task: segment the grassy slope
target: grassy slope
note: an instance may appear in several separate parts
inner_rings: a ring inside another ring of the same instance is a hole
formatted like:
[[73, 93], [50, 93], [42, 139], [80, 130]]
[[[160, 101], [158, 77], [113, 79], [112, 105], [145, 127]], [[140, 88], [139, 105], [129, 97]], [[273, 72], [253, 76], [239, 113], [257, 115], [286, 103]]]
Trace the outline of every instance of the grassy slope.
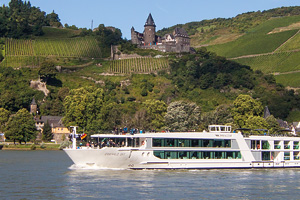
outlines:
[[[300, 22], [300, 16], [294, 16], [290, 17], [274, 18], [269, 20], [253, 29], [243, 36], [234, 41], [219, 45], [215, 45], [207, 47], [210, 51], [213, 51], [220, 55], [227, 57], [235, 57], [255, 54], [268, 53], [273, 53], [269, 55], [261, 55], [254, 57], [242, 58], [234, 60], [242, 64], [250, 66], [255, 70], [260, 70], [266, 73], [274, 73], [277, 81], [285, 86], [288, 86], [296, 88], [300, 88], [300, 77], [298, 72], [300, 69], [300, 39], [299, 26], [293, 27], [293, 29], [269, 34], [268, 33], [274, 30], [280, 29], [282, 27], [289, 27], [289, 26]], [[296, 74], [282, 74], [280, 73], [294, 72]]]
[[65, 29], [49, 27], [43, 27], [44, 35], [37, 37], [39, 39], [51, 39], [66, 38], [70, 38], [75, 37], [80, 35], [80, 31], [79, 30]]
[[300, 84], [300, 78], [299, 80], [300, 75], [300, 72], [295, 73], [287, 74], [282, 74], [275, 76], [276, 82], [281, 83], [281, 84], [296, 88], [299, 88]]
[[278, 33], [268, 34], [270, 32], [274, 29], [278, 27], [284, 27], [289, 25], [300, 21], [300, 16], [294, 16], [290, 17], [274, 18], [263, 23], [251, 30], [243, 36], [234, 41], [228, 43], [216, 45], [208, 46], [207, 49], [216, 53], [219, 55], [224, 56], [229, 58], [241, 56], [246, 55], [266, 53], [273, 51], [295, 34], [299, 30], [290, 30]]
[[[300, 33], [298, 33], [298, 34], [282, 46], [276, 51], [278, 52], [282, 52], [294, 50], [300, 50]], [[300, 27], [299, 28], [300, 30]]]

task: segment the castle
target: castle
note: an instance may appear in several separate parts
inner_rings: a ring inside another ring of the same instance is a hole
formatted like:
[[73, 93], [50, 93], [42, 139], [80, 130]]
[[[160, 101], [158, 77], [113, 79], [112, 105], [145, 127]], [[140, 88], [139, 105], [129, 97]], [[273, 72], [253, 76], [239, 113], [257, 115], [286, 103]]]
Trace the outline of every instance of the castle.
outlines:
[[137, 44], [139, 48], [148, 49], [153, 49], [158, 50], [164, 52], [178, 52], [176, 53], [185, 52], [189, 52], [190, 50], [190, 39], [186, 31], [182, 28], [175, 28], [175, 29], [172, 34], [167, 34], [162, 37], [156, 35], [156, 31], [155, 30], [156, 26], [152, 17], [151, 12], [148, 17], [144, 26], [144, 32], [142, 33], [135, 31], [134, 27], [132, 27], [131, 32], [131, 41], [133, 44]]

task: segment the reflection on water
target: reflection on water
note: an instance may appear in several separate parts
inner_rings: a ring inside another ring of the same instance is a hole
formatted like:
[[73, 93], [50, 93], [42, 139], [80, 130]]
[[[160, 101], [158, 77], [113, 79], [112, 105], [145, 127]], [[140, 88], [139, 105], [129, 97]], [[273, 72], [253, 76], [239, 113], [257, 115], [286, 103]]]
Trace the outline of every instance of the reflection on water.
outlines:
[[73, 165], [69, 158], [61, 151], [0, 151], [0, 189], [1, 199], [186, 199], [299, 199], [299, 188], [300, 169], [272, 169], [232, 170], [128, 170], [79, 168]]

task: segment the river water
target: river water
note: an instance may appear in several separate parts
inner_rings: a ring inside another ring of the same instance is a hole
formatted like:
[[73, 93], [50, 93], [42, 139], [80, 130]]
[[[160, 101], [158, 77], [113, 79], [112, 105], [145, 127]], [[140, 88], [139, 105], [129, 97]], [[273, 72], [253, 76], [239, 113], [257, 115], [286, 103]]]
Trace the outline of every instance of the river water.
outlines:
[[170, 199], [182, 199], [186, 200], [191, 199], [300, 199], [300, 169], [268, 169], [236, 170], [128, 170], [81, 169], [77, 169], [63, 151], [6, 151], [2, 150], [0, 153], [0, 199], [69, 199], [159, 199], [163, 200]]

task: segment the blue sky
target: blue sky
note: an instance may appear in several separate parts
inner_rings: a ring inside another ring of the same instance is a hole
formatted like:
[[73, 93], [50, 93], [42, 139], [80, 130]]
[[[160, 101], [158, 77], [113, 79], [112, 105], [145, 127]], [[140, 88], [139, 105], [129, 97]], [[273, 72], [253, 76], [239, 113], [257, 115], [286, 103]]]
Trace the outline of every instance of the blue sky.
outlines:
[[[38, 7], [47, 13], [50, 13], [54, 10], [60, 17], [62, 24], [76, 25], [78, 27], [82, 27], [91, 28], [92, 19], [94, 28], [103, 23], [106, 26], [113, 26], [121, 29], [124, 38], [130, 39], [130, 30], [133, 25], [137, 31], [142, 32], [144, 27], [145, 22], [150, 12], [151, 12], [157, 27], [157, 30], [179, 24], [195, 21], [200, 21], [205, 19], [222, 18], [229, 18], [245, 12], [262, 10], [261, 11], [284, 6], [300, 6], [300, 0], [84, 0], [30, 0], [32, 6]], [[4, 4], [8, 5], [11, 0], [0, 0], [0, 5]]]

